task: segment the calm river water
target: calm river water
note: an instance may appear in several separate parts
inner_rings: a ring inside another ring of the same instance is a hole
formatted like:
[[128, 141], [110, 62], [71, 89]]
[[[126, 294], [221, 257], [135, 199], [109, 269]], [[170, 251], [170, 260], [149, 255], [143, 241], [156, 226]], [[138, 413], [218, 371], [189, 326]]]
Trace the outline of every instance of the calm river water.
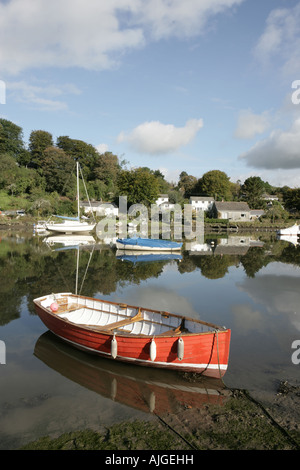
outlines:
[[[235, 388], [244, 388], [255, 394], [275, 394], [280, 380], [298, 381], [300, 366], [292, 362], [292, 343], [300, 338], [300, 248], [289, 242], [276, 240], [275, 235], [257, 234], [219, 238], [209, 237], [202, 246], [186, 245], [181, 259], [143, 260], [123, 257], [108, 245], [93, 244], [81, 247], [78, 268], [78, 292], [87, 295], [183, 314], [229, 327], [232, 331], [229, 367], [224, 379], [225, 385]], [[160, 414], [162, 408], [174, 405], [178, 388], [195, 397], [195, 391], [180, 377], [174, 373], [147, 371], [140, 367], [120, 365], [113, 361], [95, 358], [67, 347], [49, 333], [34, 312], [32, 299], [50, 292], [74, 291], [76, 286], [77, 249], [53, 243], [46, 243], [43, 238], [19, 233], [10, 234], [2, 232], [0, 242], [0, 346], [0, 449], [15, 449], [44, 435], [57, 436], [65, 432], [87, 428], [96, 429], [129, 419], [149, 417], [154, 409]]]

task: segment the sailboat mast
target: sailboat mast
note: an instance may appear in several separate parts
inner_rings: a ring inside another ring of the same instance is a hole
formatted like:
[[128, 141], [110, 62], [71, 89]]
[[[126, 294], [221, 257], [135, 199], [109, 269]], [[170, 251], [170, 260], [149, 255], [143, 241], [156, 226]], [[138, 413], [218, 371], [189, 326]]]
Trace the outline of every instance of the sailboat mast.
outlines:
[[77, 160], [77, 206], [78, 216], [78, 220], [80, 220], [80, 207], [79, 190], [79, 164]]

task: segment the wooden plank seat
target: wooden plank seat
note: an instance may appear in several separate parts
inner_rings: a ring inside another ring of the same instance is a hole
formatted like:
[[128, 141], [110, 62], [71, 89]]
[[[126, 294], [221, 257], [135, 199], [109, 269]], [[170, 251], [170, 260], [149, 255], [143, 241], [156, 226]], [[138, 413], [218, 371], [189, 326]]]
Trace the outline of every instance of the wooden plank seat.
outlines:
[[143, 317], [141, 313], [141, 312], [140, 308], [138, 312], [135, 316], [128, 318], [115, 322], [109, 324], [104, 326], [101, 326], [101, 330], [110, 331], [133, 323], [139, 321], [143, 320]]
[[84, 307], [81, 305], [76, 303], [70, 304], [66, 303], [64, 304], [58, 304], [59, 306], [58, 310], [55, 313], [59, 314], [72, 312], [73, 311], [78, 310]]
[[188, 330], [185, 328], [184, 323], [185, 323], [185, 319], [182, 319], [181, 323], [178, 327], [170, 329], [170, 330], [160, 333], [158, 336], [168, 336], [184, 334], [184, 333], [188, 333]]

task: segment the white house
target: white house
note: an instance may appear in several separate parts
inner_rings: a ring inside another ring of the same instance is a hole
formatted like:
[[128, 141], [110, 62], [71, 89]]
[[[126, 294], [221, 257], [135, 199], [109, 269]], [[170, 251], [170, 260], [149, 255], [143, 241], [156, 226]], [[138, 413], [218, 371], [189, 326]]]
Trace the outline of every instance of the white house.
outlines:
[[163, 204], [165, 204], [169, 202], [169, 198], [167, 194], [160, 194], [157, 200], [156, 201], [156, 205], [161, 206]]
[[84, 209], [84, 213], [87, 214], [92, 210], [97, 216], [118, 216], [119, 208], [113, 203], [97, 201], [95, 202], [91, 202], [90, 204], [87, 202], [82, 202], [80, 203], [80, 207]]
[[265, 193], [262, 195], [262, 199], [264, 199], [266, 201], [270, 201], [270, 202], [274, 201], [278, 201], [279, 200], [278, 196], [274, 195], [270, 195]]
[[201, 210], [204, 211], [209, 211], [212, 209], [214, 201], [214, 199], [213, 197], [203, 196], [191, 196], [190, 199], [190, 205], [191, 203], [193, 209], [197, 211]]
[[250, 221], [250, 208], [246, 202], [215, 202], [212, 212], [213, 217], [221, 219], [228, 219], [234, 221]]
[[160, 207], [162, 209], [170, 209], [170, 210], [174, 208], [174, 204], [173, 204], [169, 202], [169, 198], [167, 194], [161, 194], [156, 201], [156, 205]]

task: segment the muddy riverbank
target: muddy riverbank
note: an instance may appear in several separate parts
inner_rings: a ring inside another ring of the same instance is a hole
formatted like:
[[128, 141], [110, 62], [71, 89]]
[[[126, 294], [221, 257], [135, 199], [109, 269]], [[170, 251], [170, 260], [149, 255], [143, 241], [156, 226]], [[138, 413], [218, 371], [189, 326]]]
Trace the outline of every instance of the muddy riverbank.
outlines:
[[231, 390], [226, 388], [220, 391], [220, 395], [223, 399], [220, 404], [206, 404], [200, 408], [193, 408], [182, 405], [175, 413], [168, 413], [160, 416], [152, 415], [148, 421], [142, 421], [124, 422], [105, 429], [94, 430], [88, 429], [67, 433], [60, 436], [50, 437], [46, 436], [25, 446], [23, 450], [90, 450], [117, 451], [128, 450], [132, 451], [145, 450], [191, 451], [208, 450], [300, 450], [300, 386], [283, 381], [279, 384], [278, 391], [271, 402], [261, 402], [244, 390]]

